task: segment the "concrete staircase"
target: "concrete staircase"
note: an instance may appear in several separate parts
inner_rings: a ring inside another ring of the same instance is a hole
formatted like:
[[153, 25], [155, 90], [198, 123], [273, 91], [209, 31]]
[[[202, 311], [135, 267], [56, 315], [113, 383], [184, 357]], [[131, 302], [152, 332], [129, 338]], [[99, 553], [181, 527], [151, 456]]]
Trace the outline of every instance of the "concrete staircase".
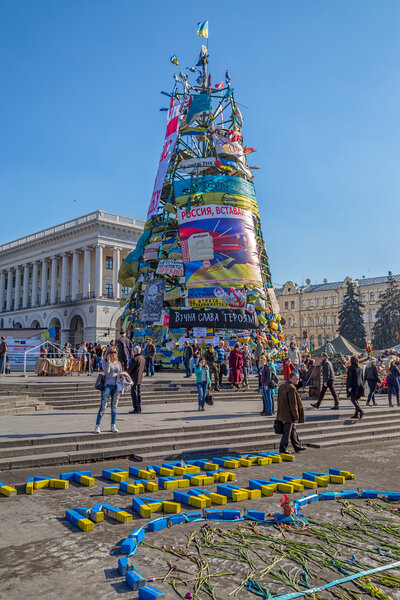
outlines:
[[[98, 461], [139, 456], [143, 458], [143, 463], [193, 457], [210, 457], [219, 455], [278, 449], [280, 438], [273, 433], [273, 418], [267, 418], [256, 415], [250, 418], [234, 419], [228, 423], [215, 422], [196, 425], [184, 425], [147, 430], [138, 430], [116, 434], [105, 433], [96, 436], [92, 434], [64, 435], [20, 439], [0, 442], [0, 470], [57, 465], [67, 465], [92, 461]], [[400, 410], [396, 408], [375, 407], [360, 421], [353, 421], [340, 411], [327, 414], [310, 415], [304, 424], [299, 426], [299, 431], [302, 442], [314, 448], [329, 447], [395, 440], [400, 440]]]
[[25, 414], [47, 409], [46, 402], [27, 395], [5, 395], [7, 396], [0, 395], [0, 417], [18, 414]]

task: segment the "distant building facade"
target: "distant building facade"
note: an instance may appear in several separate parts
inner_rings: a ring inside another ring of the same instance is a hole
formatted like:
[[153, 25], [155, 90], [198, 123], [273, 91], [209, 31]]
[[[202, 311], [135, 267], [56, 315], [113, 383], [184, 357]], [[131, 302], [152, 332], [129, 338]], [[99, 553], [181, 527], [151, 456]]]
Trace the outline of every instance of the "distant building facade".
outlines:
[[[285, 320], [284, 333], [287, 345], [292, 339], [301, 348], [305, 337], [312, 348], [316, 348], [338, 336], [339, 314], [347, 288], [347, 281], [353, 282], [360, 299], [364, 306], [363, 314], [367, 341], [373, 338], [373, 327], [376, 320], [376, 314], [380, 305], [380, 298], [387, 285], [387, 277], [381, 277], [354, 279], [347, 277], [342, 282], [325, 283], [314, 285], [298, 286], [291, 281], [287, 281], [282, 288], [276, 290], [281, 313]], [[395, 280], [400, 282], [400, 275], [394, 275]]]
[[0, 246], [0, 329], [33, 328], [43, 330], [55, 328], [57, 342], [63, 344], [68, 341], [75, 345], [84, 339], [89, 342], [106, 341], [115, 337], [122, 311], [119, 299], [129, 292], [118, 284], [118, 272], [121, 262], [136, 245], [137, 240], [143, 232], [144, 221], [100, 210]]

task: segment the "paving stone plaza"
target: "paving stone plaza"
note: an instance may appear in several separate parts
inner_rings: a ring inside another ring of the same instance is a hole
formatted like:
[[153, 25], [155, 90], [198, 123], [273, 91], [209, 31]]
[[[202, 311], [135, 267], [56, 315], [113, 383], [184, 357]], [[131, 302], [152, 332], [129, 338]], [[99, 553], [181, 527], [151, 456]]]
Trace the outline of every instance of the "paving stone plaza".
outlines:
[[[162, 372], [144, 384], [143, 414], [130, 415], [130, 396], [122, 396], [117, 420], [119, 435], [106, 432], [94, 437], [92, 431], [100, 394], [85, 397], [82, 392], [94, 384], [94, 377], [69, 380], [9, 377], [9, 414], [0, 418], [0, 482], [16, 491], [16, 495], [0, 495], [2, 534], [0, 540], [0, 574], [3, 598], [126, 598], [130, 600], [143, 597], [145, 586], [155, 597], [171, 599], [190, 593], [200, 585], [196, 598], [209, 598], [208, 589], [217, 598], [254, 598], [254, 593], [241, 585], [249, 575], [272, 594], [295, 593], [293, 588], [267, 575], [257, 576], [268, 564], [267, 556], [279, 563], [271, 572], [281, 578], [281, 567], [293, 575], [296, 566], [284, 555], [280, 564], [271, 547], [254, 549], [251, 536], [274, 536], [285, 524], [270, 523], [283, 511], [281, 503], [285, 493], [295, 509], [296, 500], [318, 495], [331, 502], [307, 502], [297, 509], [309, 523], [290, 525], [287, 535], [296, 543], [296, 529], [313, 528], [320, 521], [348, 527], [350, 518], [343, 511], [343, 502], [352, 502], [365, 512], [373, 501], [386, 507], [384, 498], [342, 500], [334, 493], [370, 490], [400, 492], [399, 433], [400, 409], [387, 407], [387, 398], [381, 396], [359, 424], [350, 419], [351, 403], [342, 397], [339, 411], [330, 411], [330, 398], [318, 412], [310, 406], [310, 400], [304, 399], [306, 419], [298, 432], [308, 451], [281, 459], [277, 449], [279, 437], [272, 432], [273, 419], [260, 416], [261, 403], [254, 376], [248, 393], [226, 390], [205, 413], [197, 413], [193, 384], [177, 372], [166, 378]], [[370, 546], [358, 544], [356, 555], [365, 570], [383, 562], [395, 562], [400, 548], [394, 544], [389, 558], [376, 563], [369, 553]], [[310, 562], [310, 580], [319, 583], [340, 579], [342, 566], [338, 563], [335, 573]], [[35, 394], [39, 409], [13, 407], [13, 386]], [[307, 473], [328, 474], [333, 469], [353, 474], [355, 479], [336, 479], [332, 476], [328, 484]], [[238, 536], [248, 536], [246, 555], [252, 566], [233, 555]], [[200, 578], [197, 563], [185, 564], [186, 555], [199, 554], [208, 564]], [[200, 543], [207, 544], [205, 525], [211, 528], [213, 543], [225, 552], [207, 552]], [[208, 521], [179, 522], [182, 514], [210, 517]], [[69, 404], [60, 409], [58, 402], [66, 389], [70, 389]], [[346, 561], [354, 553], [347, 547], [335, 547]], [[134, 532], [143, 528], [144, 540], [136, 547]], [[394, 598], [399, 598], [398, 591], [378, 585]], [[236, 463], [240, 456], [253, 454], [256, 458]], [[393, 509], [400, 506], [396, 496], [388, 505]], [[236, 520], [244, 515], [255, 515], [256, 520]], [[191, 535], [195, 544], [188, 553], [187, 545]], [[317, 597], [333, 598], [327, 590]], [[75, 386], [81, 395], [73, 396]], [[364, 600], [368, 594], [358, 590]], [[232, 521], [223, 518], [225, 511]]]

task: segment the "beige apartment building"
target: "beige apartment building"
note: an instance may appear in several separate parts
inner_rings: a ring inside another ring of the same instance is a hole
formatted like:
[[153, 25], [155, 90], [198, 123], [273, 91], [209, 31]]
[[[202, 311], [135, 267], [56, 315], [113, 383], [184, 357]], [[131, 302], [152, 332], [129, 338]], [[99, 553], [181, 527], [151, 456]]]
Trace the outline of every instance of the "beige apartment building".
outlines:
[[[282, 288], [276, 290], [281, 313], [285, 320], [284, 331], [286, 342], [295, 341], [299, 347], [302, 347], [303, 339], [307, 339], [312, 348], [317, 348], [326, 342], [335, 338], [338, 334], [338, 326], [339, 312], [342, 306], [347, 287], [348, 280], [353, 282], [364, 306], [363, 313], [366, 336], [367, 340], [371, 340], [373, 336], [373, 328], [380, 303], [380, 298], [387, 286], [387, 276], [370, 278], [354, 279], [347, 277], [343, 281], [330, 283], [325, 280], [322, 284], [313, 285], [309, 282], [304, 286], [299, 286], [291, 281], [287, 281]], [[400, 282], [400, 275], [394, 275], [395, 280]]]

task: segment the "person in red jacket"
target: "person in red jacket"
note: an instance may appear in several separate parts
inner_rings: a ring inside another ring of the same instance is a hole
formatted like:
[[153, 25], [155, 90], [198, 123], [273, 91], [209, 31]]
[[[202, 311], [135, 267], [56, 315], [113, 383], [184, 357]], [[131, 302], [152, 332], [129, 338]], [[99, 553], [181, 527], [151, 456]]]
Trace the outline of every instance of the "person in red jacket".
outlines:
[[283, 371], [284, 381], [289, 381], [291, 373], [295, 370], [295, 366], [291, 362], [289, 358], [285, 358], [283, 361]]
[[229, 356], [229, 362], [230, 372], [228, 380], [232, 385], [232, 387], [236, 387], [236, 389], [239, 389], [239, 384], [242, 380], [242, 375], [241, 373], [243, 365], [243, 356], [240, 350], [240, 344], [237, 342], [234, 347]]

